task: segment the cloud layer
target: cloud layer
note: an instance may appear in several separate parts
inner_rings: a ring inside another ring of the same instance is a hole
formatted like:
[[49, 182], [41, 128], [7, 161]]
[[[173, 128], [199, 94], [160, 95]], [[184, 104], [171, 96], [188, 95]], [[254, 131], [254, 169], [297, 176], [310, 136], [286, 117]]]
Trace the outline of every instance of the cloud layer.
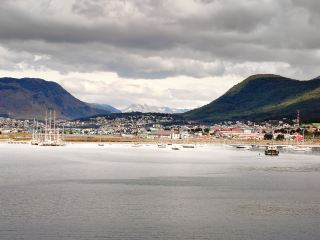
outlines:
[[[0, 7], [0, 68], [2, 73], [34, 71], [40, 73], [53, 71], [59, 73], [59, 79], [50, 79], [63, 82], [64, 86], [81, 84], [91, 80], [80, 77], [76, 80], [73, 75], [93, 73], [112, 73], [113, 79], [100, 80], [102, 85], [117, 81], [120, 86], [113, 86], [113, 92], [124, 91], [132, 84], [138, 85], [140, 89], [145, 89], [146, 93], [137, 91], [131, 94], [138, 94], [136, 101], [154, 100], [156, 105], [162, 101], [156, 98], [147, 93], [158, 94], [157, 88], [164, 92], [162, 97], [170, 98], [171, 93], [182, 93], [186, 101], [178, 104], [166, 102], [170, 105], [178, 105], [182, 107], [193, 107], [212, 100], [224, 91], [226, 87], [222, 81], [227, 81], [231, 85], [251, 74], [260, 73], [275, 73], [302, 79], [308, 79], [320, 75], [320, 34], [318, 30], [318, 23], [320, 19], [320, 2], [316, 0], [299, 1], [295, 0], [248, 0], [244, 1], [218, 0], [137, 0], [133, 1], [125, 0], [2, 0]], [[127, 100], [111, 100], [118, 97], [126, 94], [113, 95], [111, 91], [106, 99], [117, 105]], [[210, 85], [214, 88], [210, 94], [201, 92], [204, 86]], [[73, 92], [76, 94], [82, 90], [73, 88]], [[82, 92], [83, 97], [91, 92]], [[181, 79], [185, 79], [187, 88]], [[172, 83], [173, 89], [166, 83]], [[102, 90], [96, 96], [103, 94]]]

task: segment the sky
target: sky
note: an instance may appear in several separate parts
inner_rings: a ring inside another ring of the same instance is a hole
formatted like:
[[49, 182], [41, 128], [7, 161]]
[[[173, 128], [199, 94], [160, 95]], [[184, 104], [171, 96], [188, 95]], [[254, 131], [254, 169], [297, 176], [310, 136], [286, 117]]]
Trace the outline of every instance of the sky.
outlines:
[[302, 80], [311, 79], [320, 76], [320, 1], [312, 0], [145, 0], [1, 0], [0, 9], [0, 77], [35, 77], [57, 82], [82, 101], [110, 104], [119, 108], [124, 108], [130, 104], [135, 103], [182, 108], [195, 108], [208, 103], [220, 96], [231, 87], [252, 74], [271, 73]]

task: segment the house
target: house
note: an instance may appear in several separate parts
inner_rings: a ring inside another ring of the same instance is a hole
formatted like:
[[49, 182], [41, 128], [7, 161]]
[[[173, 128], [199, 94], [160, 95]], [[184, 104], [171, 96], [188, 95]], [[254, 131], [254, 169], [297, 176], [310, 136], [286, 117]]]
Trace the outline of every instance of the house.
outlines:
[[160, 131], [152, 132], [148, 133], [148, 138], [157, 139], [155, 138], [170, 139], [181, 139], [181, 137], [180, 133], [176, 131], [162, 130]]

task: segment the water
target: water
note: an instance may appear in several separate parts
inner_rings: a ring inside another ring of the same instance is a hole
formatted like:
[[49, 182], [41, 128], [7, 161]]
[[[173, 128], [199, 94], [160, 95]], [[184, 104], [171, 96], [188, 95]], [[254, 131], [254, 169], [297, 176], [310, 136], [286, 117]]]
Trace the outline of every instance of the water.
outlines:
[[283, 153], [278, 157], [267, 157], [256, 151], [236, 150], [213, 146], [175, 151], [168, 149], [159, 149], [155, 146], [133, 148], [125, 145], [106, 145], [102, 148], [95, 145], [72, 145], [57, 148], [0, 144], [0, 240], [27, 239], [33, 240], [60, 239], [186, 239], [252, 239], [267, 240], [274, 239], [307, 240], [320, 239], [320, 155]]

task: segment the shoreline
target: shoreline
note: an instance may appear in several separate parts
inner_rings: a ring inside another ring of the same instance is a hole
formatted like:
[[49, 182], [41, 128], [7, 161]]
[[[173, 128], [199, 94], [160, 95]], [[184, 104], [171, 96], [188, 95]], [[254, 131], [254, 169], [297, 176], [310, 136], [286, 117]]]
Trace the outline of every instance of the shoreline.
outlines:
[[[187, 139], [179, 139], [175, 140], [171, 139], [149, 139], [136, 137], [136, 138], [121, 137], [109, 136], [66, 136], [63, 141], [68, 144], [96, 144], [100, 143], [107, 144], [167, 144], [199, 144], [222, 145], [250, 145], [263, 146], [270, 145], [283, 146], [294, 145], [292, 146], [302, 145], [312, 147], [320, 147], [320, 141], [311, 141], [297, 142], [261, 140], [245, 140], [233, 139], [229, 140], [221, 139], [208, 139], [194, 138], [186, 140]], [[16, 137], [12, 138], [0, 138], [0, 144], [28, 144], [32, 141], [30, 137]]]

